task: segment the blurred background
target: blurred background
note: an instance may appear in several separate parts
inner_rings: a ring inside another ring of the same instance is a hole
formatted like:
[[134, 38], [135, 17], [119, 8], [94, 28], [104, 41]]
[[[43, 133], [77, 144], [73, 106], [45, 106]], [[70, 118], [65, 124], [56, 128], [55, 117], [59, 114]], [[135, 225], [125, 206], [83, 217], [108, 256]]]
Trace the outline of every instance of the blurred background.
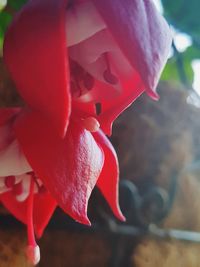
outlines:
[[[128, 220], [125, 224], [121, 224], [115, 220], [99, 192], [95, 191], [91, 198], [89, 209], [89, 215], [94, 225], [90, 228], [84, 227], [75, 223], [58, 209], [43, 237], [40, 241], [42, 256], [40, 267], [94, 267], [128, 267], [132, 266], [141, 267], [153, 267], [157, 265], [161, 267], [200, 267], [199, 253], [200, 247], [200, 126], [200, 21], [199, 16], [200, 4], [199, 0], [186, 1], [182, 0], [154, 0], [158, 9], [165, 17], [170, 25], [173, 35], [173, 43], [168, 62], [163, 72], [158, 88], [160, 102], [154, 102], [144, 95], [140, 98], [125, 112], [118, 119], [115, 123], [111, 140], [118, 154], [120, 165], [120, 205]], [[26, 243], [26, 234], [22, 225], [13, 219], [2, 209], [0, 219], [0, 231], [1, 235], [0, 244], [0, 267], [15, 267], [29, 266], [23, 254], [23, 248]], [[21, 105], [21, 100], [18, 96], [2, 61], [2, 46], [5, 31], [15, 13], [27, 1], [23, 0], [0, 0], [0, 107], [6, 106]]]

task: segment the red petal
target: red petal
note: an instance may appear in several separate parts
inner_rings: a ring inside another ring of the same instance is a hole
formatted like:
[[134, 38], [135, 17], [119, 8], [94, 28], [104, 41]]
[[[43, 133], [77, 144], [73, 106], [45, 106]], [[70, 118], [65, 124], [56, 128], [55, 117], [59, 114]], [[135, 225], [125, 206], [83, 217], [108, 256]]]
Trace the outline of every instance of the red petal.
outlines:
[[157, 85], [159, 77], [168, 57], [172, 39], [169, 28], [166, 22], [163, 18], [157, 11], [152, 1], [150, 0], [115, 0], [113, 3], [113, 0], [93, 0], [98, 10], [107, 24], [109, 29], [121, 48], [124, 54], [134, 68], [140, 75], [146, 89], [155, 99], [157, 96], [154, 90]]
[[44, 119], [40, 114], [38, 115], [34, 113], [26, 115], [17, 122], [16, 129], [18, 139], [26, 156], [36, 175], [40, 178], [59, 204], [65, 211], [67, 213], [76, 220], [85, 224], [89, 224], [89, 221], [87, 217], [87, 206], [90, 195], [95, 185], [101, 171], [103, 163], [103, 155], [101, 150], [96, 143], [90, 132], [84, 129], [81, 125], [81, 123], [73, 122], [70, 123], [67, 133], [64, 139], [60, 138], [54, 130], [49, 126], [49, 122]]
[[[33, 221], [35, 230], [38, 237], [40, 237], [42, 234], [52, 215], [57, 205], [55, 200], [53, 199], [49, 193], [45, 192], [41, 194], [36, 194], [35, 193], [34, 198]], [[8, 192], [1, 195], [0, 199], [6, 208], [19, 220], [25, 224], [27, 224], [27, 218], [28, 200], [24, 201], [25, 202], [20, 202], [16, 200], [16, 196], [11, 192]]]
[[14, 20], [6, 35], [4, 47], [4, 58], [12, 77], [20, 93], [27, 103], [34, 109], [46, 114], [54, 124], [57, 130], [64, 137], [66, 130], [71, 107], [70, 101], [69, 84], [69, 70], [67, 58], [67, 50], [65, 28], [65, 16], [68, 0], [36, 0], [29, 1], [17, 15]]
[[123, 78], [121, 78], [122, 87], [123, 89], [122, 94], [110, 101], [102, 100], [101, 105], [101, 113], [97, 118], [100, 123], [101, 127], [101, 128], [107, 135], [111, 135], [113, 121], [117, 118], [120, 113], [122, 112], [134, 101], [143, 93], [144, 89], [141, 81], [139, 76], [135, 73], [132, 79], [128, 80], [123, 80]]
[[121, 220], [124, 221], [125, 219], [121, 212], [118, 202], [118, 191], [119, 173], [119, 169], [117, 156], [113, 147], [109, 141], [104, 134], [100, 131], [97, 132], [92, 134], [97, 142], [102, 148], [104, 152], [105, 158], [104, 165], [100, 176], [98, 180], [97, 185], [101, 191], [103, 195], [107, 201], [116, 217]]
[[4, 125], [5, 124], [12, 118], [19, 113], [21, 109], [19, 108], [1, 108], [0, 111], [0, 126]]

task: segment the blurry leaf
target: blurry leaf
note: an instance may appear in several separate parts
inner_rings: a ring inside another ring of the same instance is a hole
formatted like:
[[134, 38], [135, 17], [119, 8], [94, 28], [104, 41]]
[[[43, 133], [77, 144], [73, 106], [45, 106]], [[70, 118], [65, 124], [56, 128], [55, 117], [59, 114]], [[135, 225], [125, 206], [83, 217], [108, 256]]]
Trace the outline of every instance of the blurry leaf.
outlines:
[[19, 10], [27, 1], [28, 0], [8, 0], [8, 6], [15, 10]]
[[0, 15], [0, 51], [2, 50], [3, 42], [4, 34], [7, 28], [7, 27], [11, 21], [12, 20], [12, 16], [9, 13], [5, 12], [1, 12]]
[[192, 46], [191, 46], [187, 48], [184, 53], [184, 60], [191, 61], [195, 60], [196, 59], [200, 59], [200, 49], [196, 47]]
[[[0, 15], [0, 55], [2, 54], [2, 50], [4, 35], [7, 28], [12, 19], [14, 13], [22, 7], [27, 1], [28, 0], [0, 0], [0, 12], [1, 10]], [[7, 6], [5, 10], [2, 10], [5, 6], [7, 2]]]
[[[175, 56], [168, 61], [167, 65], [166, 65], [161, 77], [161, 80], [171, 80], [180, 82], [181, 78], [179, 72], [177, 62]], [[194, 74], [191, 63], [191, 60], [184, 57], [183, 64], [185, 75], [188, 81], [192, 83], [193, 82]]]
[[2, 11], [6, 5], [7, 4], [7, 0], [0, 0], [0, 11]]
[[12, 16], [8, 13], [7, 12], [4, 12], [0, 13], [0, 29], [2, 32], [3, 34], [6, 30], [8, 25], [11, 21], [12, 20]]
[[200, 1], [198, 0], [182, 1], [184, 0], [162, 0], [162, 1], [164, 8], [164, 14], [172, 25], [173, 25], [178, 29], [189, 34], [197, 36], [200, 36], [200, 21], [199, 17], [200, 7]]

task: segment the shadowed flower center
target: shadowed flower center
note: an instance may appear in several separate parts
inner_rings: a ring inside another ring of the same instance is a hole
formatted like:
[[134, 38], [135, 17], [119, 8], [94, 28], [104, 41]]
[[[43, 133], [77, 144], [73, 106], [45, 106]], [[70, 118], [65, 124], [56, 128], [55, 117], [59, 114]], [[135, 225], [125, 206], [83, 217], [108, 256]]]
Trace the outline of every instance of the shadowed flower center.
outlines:
[[74, 98], [80, 101], [87, 102], [94, 101], [92, 90], [97, 86], [96, 83], [99, 82], [104, 86], [111, 86], [115, 89], [115, 93], [118, 95], [121, 90], [121, 83], [120, 81], [121, 77], [125, 77], [130, 75], [132, 71], [132, 68], [110, 33], [105, 23], [92, 2], [90, 1], [89, 1], [71, 5], [67, 10], [66, 17], [66, 33], [68, 52], [71, 77], [71, 90], [73, 98]]

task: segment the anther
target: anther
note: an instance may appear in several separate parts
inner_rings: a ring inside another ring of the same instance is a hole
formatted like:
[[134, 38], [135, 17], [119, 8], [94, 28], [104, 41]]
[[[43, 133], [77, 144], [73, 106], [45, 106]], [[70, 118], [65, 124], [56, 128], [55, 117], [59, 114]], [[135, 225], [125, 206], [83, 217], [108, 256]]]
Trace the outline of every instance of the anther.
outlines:
[[39, 263], [40, 259], [40, 249], [38, 245], [34, 246], [27, 246], [26, 251], [26, 255], [28, 259], [31, 264], [36, 265]]

